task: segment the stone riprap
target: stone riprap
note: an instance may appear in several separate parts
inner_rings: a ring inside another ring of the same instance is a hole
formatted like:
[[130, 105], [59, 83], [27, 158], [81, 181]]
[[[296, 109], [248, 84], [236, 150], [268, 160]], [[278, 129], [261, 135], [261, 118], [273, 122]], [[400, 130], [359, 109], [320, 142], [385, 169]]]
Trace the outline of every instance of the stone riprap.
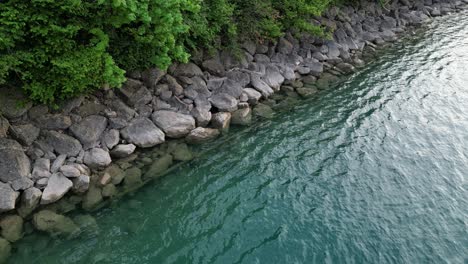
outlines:
[[[175, 65], [164, 71], [155, 68], [128, 74], [128, 80], [121, 89], [108, 89], [67, 101], [57, 110], [41, 105], [37, 106], [27, 103], [18, 108], [17, 102], [25, 99], [16, 90], [14, 95], [6, 88], [0, 88], [0, 222], [2, 238], [0, 236], [0, 262], [5, 260], [11, 249], [10, 243], [22, 237], [21, 225], [31, 220], [37, 229], [53, 234], [61, 233], [68, 235], [78, 232], [80, 226], [71, 219], [61, 215], [77, 207], [91, 209], [120, 192], [137, 187], [150, 178], [160, 177], [174, 162], [193, 159], [187, 144], [198, 144], [217, 137], [228, 130], [231, 125], [250, 125], [256, 117], [272, 118], [274, 105], [281, 105], [281, 98], [309, 97], [337, 82], [340, 75], [353, 73], [378, 46], [393, 41], [410, 26], [418, 26], [434, 17], [468, 8], [468, 0], [458, 1], [443, 0], [423, 1], [396, 0], [384, 8], [373, 2], [365, 2], [360, 9], [351, 6], [333, 7], [312, 23], [320, 24], [333, 31], [333, 38], [326, 40], [307, 35], [298, 39], [289, 34], [270, 45], [247, 42], [242, 46], [244, 52], [239, 59], [225, 50], [208, 56], [197, 56], [191, 63]], [[156, 148], [151, 152], [141, 152], [137, 149]]]

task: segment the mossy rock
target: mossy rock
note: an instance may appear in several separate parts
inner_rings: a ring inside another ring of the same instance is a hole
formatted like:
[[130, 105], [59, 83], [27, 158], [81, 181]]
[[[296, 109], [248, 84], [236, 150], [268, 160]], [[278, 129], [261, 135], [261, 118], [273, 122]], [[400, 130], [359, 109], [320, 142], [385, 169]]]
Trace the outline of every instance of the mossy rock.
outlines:
[[189, 161], [193, 159], [194, 157], [192, 151], [191, 151], [186, 143], [172, 142], [169, 145], [168, 151], [173, 155], [174, 160], [179, 161]]
[[318, 92], [319, 91], [315, 88], [311, 87], [304, 87], [302, 88], [297, 88], [296, 90], [299, 95], [304, 98], [307, 98], [312, 96]]
[[133, 167], [125, 171], [124, 186], [127, 188], [132, 188], [142, 184], [142, 174], [141, 169], [136, 167]]
[[41, 231], [46, 232], [52, 235], [56, 235], [71, 236], [77, 234], [81, 229], [69, 218], [65, 216], [61, 215], [49, 210], [43, 210], [33, 215], [33, 223], [36, 229]]
[[172, 155], [168, 154], [166, 154], [154, 162], [150, 167], [148, 171], [145, 175], [145, 177], [150, 178], [155, 178], [159, 177], [165, 173], [173, 163], [173, 159]]
[[20, 216], [16, 215], [7, 215], [0, 220], [1, 234], [4, 238], [11, 242], [15, 242], [21, 239], [23, 235], [23, 220]]

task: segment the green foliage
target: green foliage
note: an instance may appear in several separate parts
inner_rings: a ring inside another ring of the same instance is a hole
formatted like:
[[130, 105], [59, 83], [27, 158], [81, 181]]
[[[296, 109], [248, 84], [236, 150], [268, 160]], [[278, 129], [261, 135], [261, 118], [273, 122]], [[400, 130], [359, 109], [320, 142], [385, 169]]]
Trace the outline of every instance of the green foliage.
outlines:
[[143, 69], [154, 66], [166, 68], [174, 61], [186, 62], [190, 56], [188, 51], [196, 48], [215, 49], [234, 46], [245, 39], [253, 39], [260, 41], [277, 38], [289, 29], [320, 34], [322, 30], [308, 22], [310, 18], [320, 14], [327, 6], [331, 0], [78, 0], [5, 0], [0, 5], [0, 84], [6, 84], [20, 86], [29, 94], [31, 99], [44, 103], [54, 104], [58, 101], [108, 85], [112, 87], [119, 87], [124, 81], [125, 70]]

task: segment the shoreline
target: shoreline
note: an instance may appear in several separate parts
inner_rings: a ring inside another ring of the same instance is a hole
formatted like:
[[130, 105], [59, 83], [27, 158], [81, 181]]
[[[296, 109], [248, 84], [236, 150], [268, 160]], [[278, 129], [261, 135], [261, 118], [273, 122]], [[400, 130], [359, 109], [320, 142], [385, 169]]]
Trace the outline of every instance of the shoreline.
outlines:
[[330, 8], [318, 21], [335, 30], [333, 40], [322, 40], [308, 35], [297, 39], [288, 34], [274, 45], [267, 46], [248, 43], [242, 46], [244, 54], [238, 61], [225, 50], [213, 57], [195, 56], [189, 64], [171, 66], [167, 72], [156, 69], [130, 73], [128, 80], [120, 90], [104, 90], [68, 101], [59, 110], [52, 110], [45, 106], [28, 104], [18, 107], [19, 94], [2, 94], [0, 100], [0, 158], [0, 263], [5, 262], [12, 251], [13, 243], [21, 239], [25, 233], [37, 230], [56, 236], [74, 236], [95, 220], [89, 215], [71, 218], [65, 215], [79, 207], [87, 211], [97, 209], [163, 175], [194, 158], [190, 145], [208, 142], [228, 132], [230, 125], [247, 126], [258, 120], [271, 118], [276, 107], [309, 97], [337, 82], [341, 76], [351, 74], [368, 61], [379, 47], [397, 40], [411, 28], [431, 21], [430, 16], [437, 16], [468, 9], [468, 0], [436, 2], [427, 7], [421, 0], [409, 6], [407, 1], [397, 2], [387, 10], [373, 3], [359, 9], [348, 6]]

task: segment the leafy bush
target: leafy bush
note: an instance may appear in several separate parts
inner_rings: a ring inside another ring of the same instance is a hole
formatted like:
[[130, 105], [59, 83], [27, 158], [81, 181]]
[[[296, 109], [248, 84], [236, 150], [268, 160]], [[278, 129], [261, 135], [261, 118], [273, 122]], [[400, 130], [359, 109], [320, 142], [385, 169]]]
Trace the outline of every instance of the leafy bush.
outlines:
[[282, 35], [284, 31], [291, 28], [301, 31], [320, 33], [320, 29], [310, 24], [309, 19], [326, 8], [330, 0], [61, 0], [5, 0], [0, 6], [0, 84], [20, 86], [27, 91], [31, 99], [44, 103], [53, 104], [57, 101], [107, 85], [114, 87], [120, 86], [125, 79], [125, 70], [143, 69], [153, 66], [166, 68], [174, 61], [186, 62], [190, 56], [188, 50], [197, 48], [212, 49], [232, 46], [248, 37], [256, 40], [273, 39]]

